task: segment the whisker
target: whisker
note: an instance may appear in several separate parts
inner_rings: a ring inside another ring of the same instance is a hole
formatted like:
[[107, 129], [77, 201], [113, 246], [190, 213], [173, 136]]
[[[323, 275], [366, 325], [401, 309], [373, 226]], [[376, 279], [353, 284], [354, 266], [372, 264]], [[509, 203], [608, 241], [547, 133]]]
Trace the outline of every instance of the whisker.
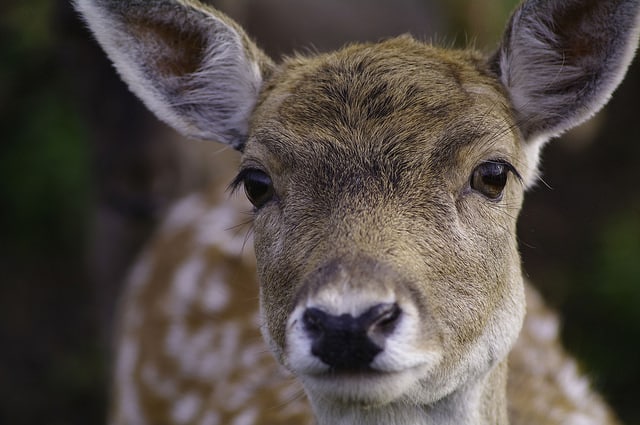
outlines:
[[546, 182], [542, 176], [538, 176], [537, 179], [539, 181], [548, 189], [550, 190], [554, 190], [554, 189], [550, 184]]
[[[285, 407], [294, 403], [295, 402], [306, 399], [306, 394], [302, 388], [296, 390], [295, 393], [276, 405], [266, 408], [272, 410], [276, 410], [280, 411]], [[297, 384], [297, 380], [291, 378], [287, 381], [293, 382]]]

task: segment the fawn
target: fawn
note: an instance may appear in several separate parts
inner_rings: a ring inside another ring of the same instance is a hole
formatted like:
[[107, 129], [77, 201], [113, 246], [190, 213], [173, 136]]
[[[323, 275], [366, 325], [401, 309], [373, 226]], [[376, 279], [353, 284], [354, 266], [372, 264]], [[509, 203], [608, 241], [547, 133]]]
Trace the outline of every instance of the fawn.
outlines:
[[[185, 136], [225, 143], [243, 154], [232, 187], [243, 187], [252, 208], [256, 261], [241, 251], [243, 241], [229, 232], [243, 206], [237, 201], [223, 202], [223, 190], [217, 186], [179, 202], [132, 271], [122, 305], [114, 379], [112, 424], [245, 424], [308, 423], [329, 424], [603, 424], [616, 422], [603, 401], [592, 391], [558, 341], [556, 318], [523, 280], [515, 228], [525, 189], [535, 183], [540, 148], [551, 138], [586, 120], [604, 105], [621, 80], [638, 44], [640, 4], [639, 0], [525, 0], [512, 15], [499, 48], [489, 58], [473, 50], [441, 49], [404, 36], [374, 44], [353, 44], [333, 53], [290, 57], [277, 64], [266, 56], [231, 19], [196, 0], [76, 0], [76, 6], [130, 88], [156, 115]], [[252, 282], [259, 280], [259, 308]], [[277, 362], [268, 354], [261, 333]]]

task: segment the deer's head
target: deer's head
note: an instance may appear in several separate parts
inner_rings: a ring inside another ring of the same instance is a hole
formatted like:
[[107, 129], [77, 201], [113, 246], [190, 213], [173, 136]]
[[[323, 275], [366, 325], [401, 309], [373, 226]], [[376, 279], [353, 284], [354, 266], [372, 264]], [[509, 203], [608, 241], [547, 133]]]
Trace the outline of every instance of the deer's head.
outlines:
[[[243, 152], [236, 186], [243, 186], [253, 206], [264, 335], [278, 359], [301, 378], [320, 418], [361, 416], [387, 405], [400, 417], [413, 418], [428, 405], [435, 412], [451, 410], [449, 404], [473, 404], [478, 415], [504, 419], [504, 410], [489, 401], [504, 397], [503, 363], [519, 332], [524, 313], [523, 287], [515, 229], [524, 191], [535, 181], [540, 148], [548, 139], [580, 123], [601, 108], [620, 81], [632, 57], [638, 38], [639, 1], [530, 0], [514, 12], [498, 51], [488, 58], [476, 52], [440, 49], [405, 36], [375, 44], [351, 45], [335, 53], [289, 58], [276, 65], [255, 46], [238, 26], [220, 13], [192, 0], [128, 1], [78, 0], [77, 5], [130, 88], [162, 119], [187, 136], [224, 142]], [[466, 413], [457, 423], [472, 419], [474, 413]]]

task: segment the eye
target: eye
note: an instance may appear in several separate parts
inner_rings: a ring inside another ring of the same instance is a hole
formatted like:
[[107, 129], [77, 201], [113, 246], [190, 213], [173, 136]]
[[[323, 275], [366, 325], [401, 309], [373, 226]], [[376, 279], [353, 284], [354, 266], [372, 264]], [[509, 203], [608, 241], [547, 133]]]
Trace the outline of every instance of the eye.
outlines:
[[241, 172], [237, 179], [236, 179], [238, 183], [243, 182], [245, 193], [249, 201], [258, 209], [262, 207], [273, 198], [274, 192], [272, 181], [270, 177], [263, 171], [255, 169], [248, 169]]
[[471, 188], [480, 193], [489, 199], [493, 200], [497, 200], [501, 199], [505, 187], [508, 179], [508, 175], [509, 171], [513, 171], [513, 167], [509, 163], [498, 161], [487, 161], [476, 167], [473, 172], [470, 179], [470, 184]]

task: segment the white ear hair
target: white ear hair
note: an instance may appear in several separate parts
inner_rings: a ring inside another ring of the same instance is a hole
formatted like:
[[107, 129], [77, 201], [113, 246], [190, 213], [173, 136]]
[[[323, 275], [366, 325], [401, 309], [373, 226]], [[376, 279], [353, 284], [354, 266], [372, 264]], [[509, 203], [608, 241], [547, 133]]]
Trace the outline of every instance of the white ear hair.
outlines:
[[640, 0], [526, 0], [514, 13], [507, 27], [500, 48], [491, 60], [491, 65], [508, 91], [517, 117], [518, 123], [526, 142], [533, 168], [537, 165], [540, 147], [551, 138], [585, 121], [604, 106], [623, 78], [637, 48], [640, 29]]
[[248, 121], [257, 100], [264, 76], [271, 70], [272, 63], [249, 39], [241, 28], [224, 15], [194, 0], [157, 0], [151, 1], [127, 0], [76, 0], [75, 5], [131, 90], [161, 119], [188, 137], [220, 141], [241, 150], [248, 131]]

